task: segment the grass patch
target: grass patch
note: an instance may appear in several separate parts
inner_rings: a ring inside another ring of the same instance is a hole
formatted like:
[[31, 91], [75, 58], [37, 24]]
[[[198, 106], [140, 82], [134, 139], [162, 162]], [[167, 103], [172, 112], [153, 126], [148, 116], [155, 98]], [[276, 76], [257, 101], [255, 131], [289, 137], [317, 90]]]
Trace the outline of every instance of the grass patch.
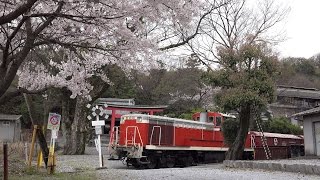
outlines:
[[60, 180], [58, 179], [65, 180], [65, 179], [72, 180], [87, 180], [96, 179], [95, 171], [76, 172], [74, 173], [56, 173], [52, 175], [49, 175], [45, 172], [40, 172], [34, 171], [31, 173], [25, 173], [24, 175], [20, 176], [10, 176], [9, 179], [16, 180], [22, 179], [25, 180], [38, 180], [48, 179]]

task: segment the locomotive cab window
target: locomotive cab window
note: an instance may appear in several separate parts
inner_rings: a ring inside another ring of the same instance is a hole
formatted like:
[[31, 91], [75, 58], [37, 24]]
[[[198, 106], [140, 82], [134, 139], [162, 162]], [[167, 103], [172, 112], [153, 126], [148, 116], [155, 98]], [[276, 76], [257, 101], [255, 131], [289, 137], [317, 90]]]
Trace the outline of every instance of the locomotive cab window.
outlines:
[[217, 116], [216, 119], [216, 126], [221, 126], [222, 118], [221, 116]]
[[214, 123], [214, 117], [208, 117], [208, 118], [207, 122], [210, 123]]

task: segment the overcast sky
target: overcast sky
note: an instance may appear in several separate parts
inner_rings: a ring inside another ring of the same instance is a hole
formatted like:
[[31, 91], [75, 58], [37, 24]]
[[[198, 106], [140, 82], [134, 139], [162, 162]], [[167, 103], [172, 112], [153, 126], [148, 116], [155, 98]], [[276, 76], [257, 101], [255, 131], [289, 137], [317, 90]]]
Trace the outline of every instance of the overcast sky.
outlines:
[[283, 27], [286, 33], [287, 40], [279, 44], [278, 49], [281, 57], [285, 57], [289, 56], [294, 57], [303, 57], [308, 58], [320, 52], [320, 0], [281, 0], [286, 3], [291, 7], [291, 11], [289, 12], [288, 16], [285, 21]]

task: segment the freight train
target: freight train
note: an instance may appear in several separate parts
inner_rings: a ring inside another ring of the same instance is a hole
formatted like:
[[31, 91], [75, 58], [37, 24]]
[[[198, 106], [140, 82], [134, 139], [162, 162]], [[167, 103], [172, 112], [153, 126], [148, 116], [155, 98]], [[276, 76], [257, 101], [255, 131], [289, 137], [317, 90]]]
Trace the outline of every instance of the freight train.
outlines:
[[[205, 112], [203, 113], [196, 113], [192, 116], [193, 120], [188, 120], [159, 116], [140, 114], [134, 114], [122, 115], [120, 123], [120, 127], [115, 127], [112, 136], [109, 149], [111, 159], [123, 159], [128, 166], [133, 166], [136, 168], [144, 167], [151, 168], [166, 167], [170, 168], [175, 166], [184, 167], [200, 163], [215, 162], [220, 162], [224, 160], [228, 147], [224, 142], [221, 126], [226, 118], [236, 118], [232, 115], [214, 112]], [[303, 155], [303, 137], [289, 134], [265, 133], [253, 131], [249, 131], [245, 144], [243, 159], [265, 159], [267, 151], [271, 154], [269, 158], [287, 158], [293, 156]]]

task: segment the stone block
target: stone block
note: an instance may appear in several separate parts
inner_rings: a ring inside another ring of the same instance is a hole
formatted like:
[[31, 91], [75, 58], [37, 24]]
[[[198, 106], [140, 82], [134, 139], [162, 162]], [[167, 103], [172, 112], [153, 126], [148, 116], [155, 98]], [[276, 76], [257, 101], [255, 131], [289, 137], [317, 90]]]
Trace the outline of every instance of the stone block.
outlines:
[[284, 170], [288, 172], [299, 172], [298, 166], [295, 164], [285, 164], [284, 166]]
[[297, 168], [300, 173], [306, 173], [306, 165], [304, 164], [299, 164], [298, 163]]
[[248, 168], [249, 166], [247, 161], [243, 161], [242, 164], [243, 169], [244, 168]]
[[305, 173], [308, 174], [314, 174], [313, 166], [311, 165], [305, 165]]
[[229, 161], [229, 168], [235, 168], [235, 161]]
[[223, 164], [225, 167], [230, 167], [230, 163], [231, 164], [230, 160], [225, 160], [224, 159]]
[[261, 163], [255, 162], [254, 162], [252, 166], [253, 169], [259, 169], [260, 168], [259, 165]]
[[269, 170], [274, 170], [273, 167], [274, 163], [266, 163], [268, 171]]
[[320, 166], [314, 165], [312, 167], [314, 174], [319, 175], [320, 175]]
[[235, 168], [243, 168], [243, 163], [241, 161], [237, 161], [235, 166], [237, 167]]
[[271, 169], [269, 170], [280, 171], [284, 171], [283, 165], [279, 163], [271, 163]]
[[251, 161], [247, 161], [246, 164], [247, 164], [247, 168], [251, 168], [252, 170], [253, 166], [253, 162]]
[[267, 169], [268, 168], [268, 164], [266, 163], [260, 163], [259, 167], [261, 168], [259, 169]]

